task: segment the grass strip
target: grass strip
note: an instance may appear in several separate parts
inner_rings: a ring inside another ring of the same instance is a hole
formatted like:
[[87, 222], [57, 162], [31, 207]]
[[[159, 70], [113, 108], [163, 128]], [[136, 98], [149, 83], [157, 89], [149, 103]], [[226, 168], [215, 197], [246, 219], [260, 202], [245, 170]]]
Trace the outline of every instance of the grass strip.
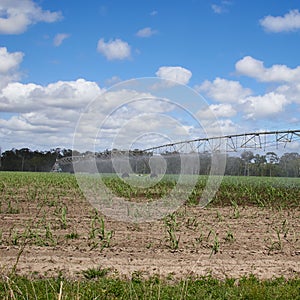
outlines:
[[238, 279], [230, 278], [223, 280], [219, 280], [212, 277], [191, 278], [179, 281], [170, 281], [166, 279], [161, 279], [156, 276], [146, 279], [135, 276], [130, 280], [115, 278], [103, 277], [90, 280], [72, 280], [59, 277], [48, 279], [32, 279], [25, 277], [18, 276], [12, 277], [2, 277], [0, 284], [0, 298], [3, 299], [273, 299], [300, 299], [300, 278], [287, 280], [283, 278], [279, 278], [267, 280], [259, 280], [253, 275]]

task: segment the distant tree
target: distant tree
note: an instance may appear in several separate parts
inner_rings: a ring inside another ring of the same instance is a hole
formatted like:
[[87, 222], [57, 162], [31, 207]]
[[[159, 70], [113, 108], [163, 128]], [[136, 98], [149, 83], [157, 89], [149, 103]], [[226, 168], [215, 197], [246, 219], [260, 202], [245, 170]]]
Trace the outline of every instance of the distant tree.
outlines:
[[241, 158], [244, 163], [244, 176], [249, 176], [250, 174], [250, 164], [252, 160], [254, 157], [254, 155], [252, 151], [245, 151], [241, 154]]
[[279, 163], [279, 164], [281, 171], [281, 176], [290, 177], [299, 177], [300, 175], [300, 156], [298, 153], [292, 152], [294, 153], [284, 153], [284, 155], [280, 158]]

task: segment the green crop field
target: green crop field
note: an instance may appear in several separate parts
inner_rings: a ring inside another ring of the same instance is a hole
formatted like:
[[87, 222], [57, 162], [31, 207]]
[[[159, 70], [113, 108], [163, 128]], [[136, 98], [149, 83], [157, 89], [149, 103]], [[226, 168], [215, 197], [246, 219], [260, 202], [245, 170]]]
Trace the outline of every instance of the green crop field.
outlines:
[[[201, 208], [197, 205], [208, 180], [207, 176], [198, 176], [196, 185], [190, 192], [188, 198], [179, 209], [159, 220], [148, 223], [128, 223], [105, 216], [88, 202], [78, 185], [74, 174], [54, 173], [0, 172], [0, 299], [300, 299], [300, 178], [244, 177], [225, 176], [208, 207]], [[104, 185], [117, 196], [133, 202], [154, 201], [170, 193], [178, 183], [178, 176], [165, 175], [160, 181], [148, 187], [137, 187], [140, 180], [151, 181], [151, 178], [132, 176], [124, 181], [116, 176], [107, 174], [102, 179]], [[83, 175], [94, 186], [101, 186], [97, 176]], [[185, 188], [183, 179], [179, 188]]]

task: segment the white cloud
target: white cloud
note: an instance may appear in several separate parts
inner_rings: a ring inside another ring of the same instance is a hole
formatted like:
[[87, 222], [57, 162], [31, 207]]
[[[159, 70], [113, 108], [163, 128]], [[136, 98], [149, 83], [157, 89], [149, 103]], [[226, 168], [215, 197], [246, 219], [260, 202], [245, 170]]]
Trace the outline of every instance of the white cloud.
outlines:
[[150, 27], [146, 27], [144, 28], [139, 30], [136, 34], [138, 37], [146, 38], [151, 36], [157, 33], [157, 31], [150, 28]]
[[228, 12], [228, 6], [232, 4], [231, 1], [228, 1], [224, 0], [219, 3], [221, 4], [212, 4], [211, 7], [214, 13], [218, 14], [222, 14]]
[[237, 112], [232, 106], [231, 104], [227, 104], [221, 103], [223, 104], [217, 104], [209, 105], [209, 107], [207, 109], [198, 111], [197, 114], [197, 118], [198, 116], [201, 120], [211, 118], [229, 118], [234, 116]]
[[2, 0], [0, 3], [0, 34], [19, 34], [26, 31], [28, 26], [35, 23], [40, 22], [47, 22], [49, 23], [57, 21], [62, 18], [62, 14], [59, 12], [51, 12], [48, 10], [44, 10], [31, 0]]
[[189, 81], [192, 76], [192, 72], [189, 70], [179, 66], [163, 66], [159, 68], [160, 69], [156, 72], [156, 76], [160, 77], [160, 78], [176, 82], [180, 84], [188, 84]]
[[259, 96], [254, 96], [248, 97], [243, 101], [244, 109], [246, 113], [246, 117], [252, 119], [256, 119], [268, 117], [275, 115], [284, 111], [286, 105], [290, 103], [284, 95], [272, 92]]
[[12, 71], [18, 68], [20, 63], [21, 63], [24, 55], [22, 52], [16, 52], [10, 53], [8, 52], [6, 47], [0, 47], [0, 73], [7, 73]]
[[227, 134], [233, 134], [238, 132], [239, 126], [229, 119], [221, 119], [214, 121], [210, 120], [206, 120], [202, 122], [203, 127], [204, 125], [206, 135], [209, 137], [226, 135]]
[[0, 111], [19, 113], [38, 111], [46, 108], [53, 107], [72, 109], [83, 109], [88, 103], [102, 92], [96, 83], [87, 81], [83, 79], [79, 79], [75, 81], [61, 81], [44, 86], [38, 85], [32, 83], [24, 84], [18, 82], [14, 83], [9, 83], [0, 93], [1, 102], [0, 103]]
[[206, 80], [202, 84], [195, 87], [196, 90], [201, 93], [202, 92], [209, 97], [220, 102], [227, 102], [236, 103], [245, 97], [250, 95], [252, 93], [249, 88], [245, 88], [237, 81], [233, 81], [217, 77], [213, 82]]
[[223, 11], [222, 7], [220, 5], [212, 4], [211, 7], [214, 12], [214, 13], [219, 14], [221, 14]]
[[[100, 128], [105, 137], [99, 141], [99, 149], [110, 148], [113, 140], [117, 137], [116, 142], [121, 143], [135, 140], [137, 135], [153, 130], [159, 131], [161, 127], [166, 131], [178, 132], [178, 128], [171, 124], [168, 118], [159, 119], [162, 114], [174, 109], [170, 103], [156, 100], [150, 93], [144, 93], [130, 89], [110, 90], [103, 94], [103, 90], [94, 82], [90, 82], [83, 79], [79, 79], [75, 81], [63, 81], [55, 82], [45, 86], [35, 84], [9, 83], [0, 93], [0, 112], [5, 113], [14, 113], [10, 118], [0, 118], [0, 135], [2, 142], [2, 147], [10, 148], [15, 147], [30, 147], [31, 143], [40, 149], [59, 147], [72, 147], [73, 134], [82, 115], [85, 119], [77, 130], [82, 150], [91, 149], [96, 141]], [[122, 127], [129, 128], [131, 132], [122, 131]], [[97, 99], [91, 107], [86, 105]], [[88, 114], [82, 114], [85, 110]], [[133, 100], [130, 104], [126, 102]]]
[[261, 25], [266, 31], [273, 32], [277, 32], [275, 33], [282, 32], [295, 31], [300, 29], [300, 14], [299, 12], [296, 8], [295, 10], [291, 10], [283, 16], [277, 16], [275, 17], [270, 15], [265, 17], [259, 21]]
[[17, 52], [9, 53], [5, 47], [0, 47], [0, 90], [8, 84], [8, 83], [19, 79], [20, 75], [18, 71], [19, 66], [21, 63], [23, 59], [24, 54], [21, 52]]
[[300, 92], [300, 83], [299, 83], [295, 82], [297, 83], [292, 83], [281, 85], [280, 86], [276, 88], [275, 92], [280, 94], [285, 95], [286, 98], [295, 103], [300, 104], [300, 96], [299, 98]]
[[[85, 108], [87, 104], [104, 91], [94, 82], [87, 81], [83, 79], [79, 79], [75, 81], [60, 81], [44, 86], [31, 83], [27, 84], [17, 83], [9, 83], [0, 93], [0, 111], [14, 114], [8, 119], [0, 119], [0, 134], [3, 145], [7, 147], [28, 147], [32, 144], [41, 149], [58, 147], [71, 147], [75, 128], [82, 112]], [[98, 112], [99, 117], [101, 112]]]
[[131, 48], [127, 42], [123, 41], [120, 39], [111, 40], [106, 43], [103, 38], [98, 41], [97, 50], [102, 54], [109, 60], [121, 60], [129, 58], [131, 55]]
[[57, 47], [60, 46], [65, 39], [69, 37], [70, 37], [70, 35], [65, 33], [60, 33], [58, 34], [54, 37], [53, 43], [54, 45], [55, 46]]
[[285, 65], [274, 65], [269, 68], [265, 68], [263, 62], [254, 58], [250, 56], [246, 56], [238, 61], [235, 66], [236, 70], [239, 74], [248, 76], [256, 79], [262, 82], [285, 82], [300, 81], [300, 66], [293, 69], [290, 68]]
[[111, 86], [116, 84], [122, 81], [120, 77], [116, 76], [112, 76], [112, 77], [106, 80], [105, 81], [105, 85], [107, 86]]

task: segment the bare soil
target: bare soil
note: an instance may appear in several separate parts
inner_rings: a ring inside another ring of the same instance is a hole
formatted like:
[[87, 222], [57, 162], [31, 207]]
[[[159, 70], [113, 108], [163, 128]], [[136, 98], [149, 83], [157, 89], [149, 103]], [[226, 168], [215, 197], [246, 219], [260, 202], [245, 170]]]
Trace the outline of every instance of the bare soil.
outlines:
[[[210, 207], [203, 209], [187, 206], [176, 212], [176, 225], [174, 235], [179, 241], [177, 250], [172, 248], [164, 219], [151, 223], [135, 224], [119, 222], [104, 217], [105, 232], [114, 231], [109, 246], [101, 249], [102, 241], [98, 234], [94, 239], [90, 238], [93, 215], [93, 209], [87, 201], [70, 199], [66, 196], [60, 204], [39, 208], [38, 203], [18, 202], [19, 211], [1, 212], [0, 217], [0, 229], [2, 233], [0, 245], [0, 272], [4, 274], [9, 273], [15, 264], [18, 274], [37, 276], [55, 276], [61, 274], [67, 277], [76, 278], [82, 277], [82, 271], [91, 268], [111, 268], [111, 273], [120, 276], [131, 277], [133, 273], [145, 276], [158, 275], [176, 279], [196, 275], [202, 276], [211, 275], [217, 278], [233, 277], [237, 278], [251, 274], [263, 279], [283, 276], [287, 278], [299, 277], [300, 273], [300, 209], [286, 210], [277, 210], [254, 207]], [[60, 207], [67, 206], [66, 229], [63, 225]], [[74, 238], [66, 237], [72, 233], [79, 234]], [[32, 232], [41, 236], [39, 240]], [[46, 226], [51, 233], [46, 234]], [[101, 226], [97, 223], [93, 226]], [[31, 235], [28, 234], [30, 228]]]

